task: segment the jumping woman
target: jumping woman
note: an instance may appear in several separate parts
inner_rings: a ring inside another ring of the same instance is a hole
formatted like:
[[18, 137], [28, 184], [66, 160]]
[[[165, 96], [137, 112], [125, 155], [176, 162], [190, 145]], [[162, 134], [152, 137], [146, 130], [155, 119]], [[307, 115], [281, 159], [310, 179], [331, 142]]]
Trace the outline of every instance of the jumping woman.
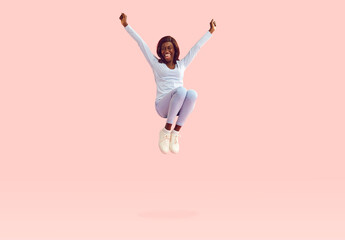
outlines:
[[[183, 80], [184, 72], [197, 54], [200, 49], [211, 37], [216, 28], [216, 22], [212, 19], [210, 23], [210, 28], [202, 37], [191, 49], [185, 57], [181, 60], [179, 60], [180, 51], [176, 40], [170, 36], [165, 36], [159, 40], [156, 51], [159, 58], [152, 54], [148, 46], [138, 34], [133, 29], [127, 22], [127, 18], [126, 14], [122, 13], [119, 19], [126, 30], [138, 44], [141, 50], [152, 69], [154, 74], [157, 89], [156, 93], [155, 106], [156, 110], [160, 117], [167, 118], [165, 126], [159, 133], [159, 147], [162, 153], [169, 153], [169, 148], [172, 153], [179, 153], [179, 144], [178, 139], [180, 130], [189, 115], [193, 110], [196, 102], [197, 94], [195, 90], [188, 90], [183, 87]], [[173, 130], [170, 130], [177, 115], [178, 117], [176, 124]]]

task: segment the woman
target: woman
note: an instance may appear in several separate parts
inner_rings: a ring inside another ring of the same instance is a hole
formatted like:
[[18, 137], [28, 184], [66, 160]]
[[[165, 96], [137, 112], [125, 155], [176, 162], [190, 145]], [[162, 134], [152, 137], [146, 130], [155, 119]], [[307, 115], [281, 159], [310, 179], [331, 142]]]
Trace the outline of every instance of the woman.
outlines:
[[[152, 68], [154, 73], [155, 80], [157, 88], [155, 105], [157, 113], [163, 118], [167, 118], [165, 126], [159, 133], [159, 147], [162, 152], [166, 154], [169, 150], [173, 153], [179, 153], [179, 144], [178, 139], [180, 130], [187, 118], [194, 108], [197, 95], [196, 91], [192, 90], [187, 90], [183, 86], [183, 78], [184, 72], [187, 67], [192, 61], [200, 49], [210, 38], [216, 27], [216, 22], [212, 19], [210, 23], [210, 28], [196, 44], [191, 49], [185, 57], [181, 60], [179, 60], [180, 51], [176, 40], [170, 36], [166, 36], [160, 39], [157, 45], [157, 54], [160, 58], [155, 57], [151, 52], [148, 46], [127, 22], [127, 17], [123, 12], [120, 17], [121, 23], [138, 44], [146, 59]], [[177, 115], [178, 117], [174, 130], [171, 130], [173, 122]]]

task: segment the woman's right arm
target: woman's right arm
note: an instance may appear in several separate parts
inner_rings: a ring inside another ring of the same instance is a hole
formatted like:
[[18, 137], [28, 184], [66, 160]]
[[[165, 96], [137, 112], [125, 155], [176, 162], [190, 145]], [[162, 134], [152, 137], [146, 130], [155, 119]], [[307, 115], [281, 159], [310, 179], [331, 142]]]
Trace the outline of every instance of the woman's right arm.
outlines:
[[143, 40], [134, 30], [127, 22], [127, 17], [123, 12], [120, 17], [121, 23], [125, 28], [126, 30], [138, 44], [146, 59], [152, 67], [154, 62], [159, 60], [153, 55], [148, 46]]

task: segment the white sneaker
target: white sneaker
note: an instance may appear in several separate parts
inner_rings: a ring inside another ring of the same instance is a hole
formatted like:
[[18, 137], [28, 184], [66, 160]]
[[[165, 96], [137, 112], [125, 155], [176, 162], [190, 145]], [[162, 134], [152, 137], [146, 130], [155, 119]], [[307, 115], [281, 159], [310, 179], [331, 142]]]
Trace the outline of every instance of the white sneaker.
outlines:
[[173, 130], [171, 133], [171, 135], [169, 147], [171, 152], [177, 154], [179, 151], [179, 145], [178, 138], [180, 135], [178, 131]]
[[161, 152], [165, 154], [169, 152], [169, 144], [171, 132], [167, 130], [165, 128], [163, 129], [159, 132], [159, 147], [161, 151]]

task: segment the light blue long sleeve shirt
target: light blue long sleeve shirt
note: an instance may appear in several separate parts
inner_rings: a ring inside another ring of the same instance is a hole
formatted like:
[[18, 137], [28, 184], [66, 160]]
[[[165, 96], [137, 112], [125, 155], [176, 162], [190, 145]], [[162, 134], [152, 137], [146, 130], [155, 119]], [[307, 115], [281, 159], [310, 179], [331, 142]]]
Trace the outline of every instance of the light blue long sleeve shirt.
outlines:
[[148, 46], [139, 35], [135, 32], [133, 28], [128, 24], [125, 28], [126, 30], [133, 38], [138, 44], [141, 50], [152, 69], [154, 74], [157, 89], [156, 94], [156, 102], [165, 96], [164, 95], [168, 93], [172, 90], [178, 87], [183, 86], [183, 78], [185, 70], [192, 61], [197, 54], [201, 47], [211, 38], [212, 34], [208, 31], [204, 34], [200, 40], [192, 47], [186, 56], [182, 59], [177, 61], [174, 69], [170, 69], [165, 63], [159, 63], [157, 58], [150, 50]]

